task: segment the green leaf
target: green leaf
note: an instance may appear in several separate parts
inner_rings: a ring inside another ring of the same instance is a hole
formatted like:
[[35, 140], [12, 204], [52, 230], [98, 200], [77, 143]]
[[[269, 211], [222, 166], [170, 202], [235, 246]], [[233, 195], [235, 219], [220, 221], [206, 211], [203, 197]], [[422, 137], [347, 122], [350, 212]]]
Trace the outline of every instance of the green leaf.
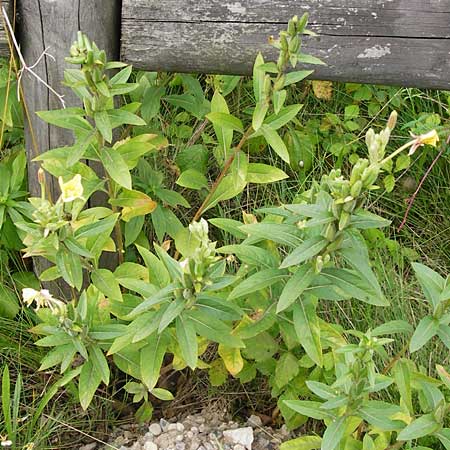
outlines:
[[212, 112], [208, 114], [207, 113], [206, 118], [215, 125], [224, 129], [237, 131], [243, 133], [244, 131], [242, 123], [239, 119], [230, 114], [221, 112]]
[[141, 118], [135, 114], [124, 109], [125, 107], [121, 109], [107, 110], [107, 112], [113, 129], [122, 125], [132, 125], [141, 126], [146, 125], [146, 122]]
[[196, 332], [193, 323], [182, 315], [179, 315], [176, 320], [176, 334], [178, 342], [181, 352], [183, 358], [188, 366], [193, 370], [196, 368], [198, 359], [198, 344]]
[[390, 419], [390, 417], [401, 412], [401, 408], [396, 405], [380, 401], [367, 401], [358, 411], [358, 413], [362, 419], [374, 426], [384, 431], [392, 431], [400, 429], [404, 426], [404, 422]]
[[416, 277], [419, 282], [427, 300], [428, 300], [433, 307], [435, 312], [440, 303], [440, 293], [444, 290], [446, 282], [445, 279], [436, 272], [424, 265], [419, 263], [411, 263], [412, 266], [415, 272]]
[[17, 298], [13, 291], [9, 290], [7, 287], [0, 283], [0, 317], [9, 319], [13, 319], [18, 313], [20, 309]]
[[446, 450], [450, 450], [450, 428], [443, 428], [443, 429], [439, 431], [434, 433], [434, 434], [440, 441], [444, 446]]
[[104, 111], [99, 111], [94, 113], [95, 124], [102, 136], [109, 144], [112, 140], [112, 127], [110, 119], [107, 112], [103, 110]]
[[288, 175], [282, 170], [272, 166], [264, 164], [258, 163], [249, 163], [247, 171], [247, 181], [250, 183], [259, 183], [264, 184], [278, 181], [284, 179], [288, 178]]
[[322, 443], [321, 450], [333, 450], [340, 445], [342, 439], [346, 430], [345, 423], [347, 419], [344, 415], [336, 419], [329, 425], [325, 431], [322, 439]]
[[100, 158], [106, 170], [113, 180], [121, 186], [127, 189], [132, 190], [132, 185], [131, 176], [128, 168], [126, 163], [120, 153], [116, 149], [112, 148], [105, 147], [100, 150]]
[[91, 278], [93, 283], [95, 287], [107, 297], [113, 300], [122, 301], [122, 295], [119, 284], [114, 275], [110, 270], [106, 269], [95, 269], [91, 274]]
[[301, 63], [306, 64], [321, 65], [325, 65], [327, 64], [318, 58], [308, 54], [300, 54], [298, 58], [298, 62]]
[[282, 279], [286, 277], [286, 272], [282, 270], [278, 269], [267, 269], [257, 272], [244, 280], [233, 289], [229, 296], [229, 299], [233, 299], [238, 298], [263, 289], [272, 285], [278, 282]]
[[333, 419], [334, 416], [326, 410], [320, 408], [323, 404], [322, 402], [314, 401], [292, 400], [285, 400], [284, 404], [298, 413], [317, 420]]
[[298, 360], [293, 354], [289, 352], [284, 352], [281, 356], [277, 362], [275, 372], [275, 383], [279, 388], [283, 387], [289, 383], [292, 379], [296, 377], [299, 371], [299, 367]]
[[371, 335], [374, 336], [379, 336], [393, 334], [413, 334], [414, 329], [409, 323], [403, 320], [394, 320], [385, 323], [379, 326], [372, 330]]
[[83, 409], [86, 410], [91, 402], [95, 393], [101, 382], [101, 375], [96, 369], [91, 361], [87, 359], [84, 363], [81, 369], [79, 380], [79, 397], [80, 403]]
[[160, 333], [172, 323], [182, 312], [185, 308], [185, 299], [181, 297], [172, 301], [167, 308], [164, 313], [161, 319], [158, 329], [158, 333]]
[[66, 108], [64, 109], [58, 110], [40, 111], [36, 113], [41, 119], [50, 124], [55, 125], [59, 127], [69, 129], [75, 131], [91, 131], [94, 129], [92, 127], [86, 119], [84, 119], [84, 110], [80, 108]]
[[183, 172], [182, 172], [178, 179], [177, 179], [176, 183], [180, 186], [196, 190], [204, 189], [208, 189], [208, 182], [205, 176], [201, 173], [194, 169], [189, 169]]
[[253, 90], [256, 102], [257, 103], [264, 100], [264, 93], [265, 71], [259, 68], [264, 65], [264, 59], [261, 53], [258, 53], [254, 63], [253, 70]]
[[[233, 130], [222, 126], [216, 123], [213, 123], [213, 127], [219, 143], [219, 153], [224, 161], [228, 158], [230, 150], [232, 144], [233, 134]], [[211, 101], [211, 112], [219, 112], [227, 114], [229, 113], [229, 111], [226, 100], [224, 98], [218, 91], [216, 91]]]
[[151, 394], [155, 396], [157, 398], [164, 401], [170, 401], [174, 399], [174, 398], [173, 394], [169, 391], [165, 389], [161, 388], [155, 388], [151, 390]]
[[395, 186], [395, 179], [394, 175], [390, 174], [383, 179], [383, 181], [385, 188], [388, 193], [392, 192]]
[[309, 70], [303, 70], [301, 71], [290, 72], [286, 74], [286, 76], [284, 86], [285, 87], [289, 85], [294, 84], [298, 82], [303, 80], [312, 74], [315, 71]]
[[56, 264], [59, 270], [62, 277], [70, 286], [80, 290], [83, 282], [83, 278], [81, 262], [78, 256], [61, 248], [56, 254]]
[[411, 385], [411, 378], [410, 365], [404, 359], [400, 359], [395, 365], [393, 371], [394, 378], [398, 388], [400, 395], [410, 414], [414, 413], [412, 402]]
[[254, 224], [240, 226], [240, 230], [248, 234], [252, 238], [258, 238], [264, 240], [268, 240], [292, 247], [298, 247], [302, 242], [298, 235], [300, 230], [295, 225], [271, 223], [256, 223]]
[[386, 299], [373, 289], [373, 287], [355, 271], [349, 269], [331, 268], [324, 268], [320, 275], [329, 280], [334, 290], [345, 298], [354, 298], [372, 305], [379, 306], [388, 306], [389, 304]]
[[140, 350], [140, 370], [142, 382], [146, 385], [151, 392], [158, 382], [160, 371], [168, 343], [167, 339], [164, 333], [160, 334], [155, 333], [147, 339], [147, 344]]
[[288, 308], [295, 300], [301, 296], [305, 289], [309, 287], [315, 275], [313, 268], [310, 264], [306, 264], [302, 266], [290, 277], [283, 290], [277, 305], [277, 313], [278, 313]]
[[244, 345], [241, 339], [231, 334], [231, 328], [220, 320], [201, 310], [192, 310], [185, 313], [186, 320], [191, 320], [198, 334], [220, 344], [231, 347], [235, 347], [242, 348]]
[[391, 221], [383, 218], [379, 216], [368, 211], [360, 210], [353, 214], [352, 213], [350, 224], [354, 227], [360, 229], [367, 229], [387, 227], [391, 224]]
[[319, 320], [316, 313], [316, 302], [311, 297], [307, 297], [296, 303], [293, 308], [293, 318], [295, 330], [299, 341], [307, 354], [319, 367], [323, 366], [322, 348], [320, 338], [320, 331]]
[[441, 425], [435, 420], [432, 414], [427, 414], [420, 417], [412, 422], [403, 429], [397, 436], [397, 440], [402, 441], [408, 441], [422, 437], [433, 433], [440, 429]]
[[238, 239], [244, 239], [248, 236], [244, 232], [239, 229], [243, 224], [237, 220], [224, 218], [214, 218], [207, 220], [214, 226], [225, 231]]
[[322, 438], [318, 436], [302, 436], [297, 438], [284, 442], [280, 445], [280, 450], [313, 450], [320, 449], [321, 447]]
[[74, 237], [78, 239], [86, 238], [101, 235], [105, 233], [109, 236], [114, 228], [116, 222], [119, 214], [115, 213], [103, 219], [94, 222], [89, 224], [84, 225], [77, 229], [74, 234]]
[[295, 105], [290, 105], [282, 109], [278, 114], [274, 114], [268, 117], [264, 123], [274, 130], [277, 130], [285, 125], [295, 118], [303, 106], [304, 105], [298, 104], [293, 104]]
[[107, 385], [109, 384], [109, 380], [110, 374], [109, 367], [106, 359], [101, 349], [94, 345], [90, 347], [89, 352], [89, 359], [92, 363], [94, 368], [100, 375], [103, 382]]
[[257, 131], [261, 126], [266, 116], [269, 107], [269, 103], [264, 100], [257, 103], [253, 113], [252, 120], [252, 126], [254, 131]]
[[315, 236], [306, 240], [296, 248], [295, 248], [293, 252], [285, 258], [280, 267], [285, 268], [295, 265], [299, 264], [313, 257], [322, 251], [328, 244], [327, 240], [321, 236]]
[[277, 132], [272, 128], [269, 125], [263, 124], [259, 130], [262, 134], [270, 146], [278, 155], [282, 160], [289, 164], [289, 154], [287, 148], [285, 144]]
[[432, 338], [438, 333], [439, 326], [439, 322], [431, 316], [424, 316], [419, 323], [411, 339], [409, 348], [411, 353], [417, 351], [421, 348]]

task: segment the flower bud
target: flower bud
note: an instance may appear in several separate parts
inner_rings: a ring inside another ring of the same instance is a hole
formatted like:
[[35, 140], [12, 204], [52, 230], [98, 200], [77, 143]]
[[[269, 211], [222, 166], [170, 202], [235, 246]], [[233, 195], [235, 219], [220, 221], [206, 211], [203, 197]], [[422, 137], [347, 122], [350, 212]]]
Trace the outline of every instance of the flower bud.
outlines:
[[392, 131], [395, 127], [397, 122], [398, 115], [397, 111], [393, 110], [391, 113], [387, 123], [387, 127]]
[[363, 185], [361, 180], [357, 180], [352, 186], [350, 191], [350, 195], [354, 198], [356, 198], [360, 195]]

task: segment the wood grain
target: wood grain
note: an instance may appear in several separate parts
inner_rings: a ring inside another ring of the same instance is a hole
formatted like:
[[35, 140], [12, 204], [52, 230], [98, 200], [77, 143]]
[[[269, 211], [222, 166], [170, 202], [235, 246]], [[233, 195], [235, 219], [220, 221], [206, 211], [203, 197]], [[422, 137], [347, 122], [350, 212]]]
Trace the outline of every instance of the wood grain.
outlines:
[[315, 67], [314, 78], [359, 82], [449, 89], [450, 85], [450, 2], [437, 0], [249, 0], [242, 1], [204, 0], [123, 0], [121, 58], [139, 68], [150, 70], [242, 74], [250, 74], [255, 55], [260, 51], [268, 58], [274, 58], [276, 53], [267, 43], [268, 36], [275, 35], [284, 28], [290, 17], [308, 12], [310, 17], [310, 28], [319, 36], [304, 39], [304, 51], [325, 60], [327, 66]]
[[[0, 57], [8, 57], [10, 52], [9, 51], [9, 47], [7, 41], [7, 36], [6, 31], [3, 24], [3, 20], [0, 20]], [[0, 10], [3, 6], [6, 11], [11, 22], [13, 22], [13, 20], [11, 8], [11, 4], [12, 0], [0, 0]]]
[[[120, 2], [108, 0], [18, 0], [19, 26], [19, 37], [24, 58], [28, 65], [33, 64], [46, 48], [55, 59], [47, 57], [35, 68], [35, 72], [58, 92], [63, 94], [67, 106], [81, 106], [80, 101], [71, 91], [62, 85], [63, 75], [66, 64], [64, 59], [68, 54], [71, 44], [75, 41], [78, 29], [84, 32], [101, 48], [105, 49], [109, 59], [119, 59]], [[71, 131], [48, 125], [35, 115], [36, 111], [62, 108], [59, 100], [34, 78], [29, 75], [24, 75], [23, 86], [26, 97], [26, 103], [31, 115], [31, 123], [25, 126], [25, 136], [28, 161], [29, 190], [31, 195], [38, 195], [40, 190], [37, 178], [38, 163], [30, 162], [33, 158], [49, 149], [73, 144], [73, 135]], [[59, 196], [57, 181], [51, 177], [46, 178], [54, 200]], [[35, 136], [34, 143], [31, 135]]]

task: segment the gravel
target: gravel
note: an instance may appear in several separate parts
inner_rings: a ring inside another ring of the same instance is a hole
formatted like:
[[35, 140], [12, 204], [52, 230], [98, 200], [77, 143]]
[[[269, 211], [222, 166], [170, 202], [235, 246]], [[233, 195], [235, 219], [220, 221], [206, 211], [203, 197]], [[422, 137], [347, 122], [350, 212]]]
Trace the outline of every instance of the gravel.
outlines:
[[138, 426], [126, 426], [118, 427], [113, 431], [109, 445], [96, 445], [89, 443], [77, 450], [110, 450], [114, 449], [121, 450], [275, 450], [279, 448], [280, 443], [290, 438], [290, 432], [283, 426], [280, 430], [265, 426], [257, 415], [250, 416], [245, 424], [232, 421], [226, 421], [220, 414], [203, 411], [202, 413], [188, 416], [178, 421], [161, 419], [150, 424]]

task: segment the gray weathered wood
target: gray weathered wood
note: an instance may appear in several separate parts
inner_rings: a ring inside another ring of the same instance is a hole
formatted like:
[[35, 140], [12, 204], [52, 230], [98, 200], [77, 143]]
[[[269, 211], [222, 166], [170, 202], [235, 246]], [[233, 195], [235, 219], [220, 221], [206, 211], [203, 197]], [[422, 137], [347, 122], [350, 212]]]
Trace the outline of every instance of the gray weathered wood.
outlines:
[[262, 51], [269, 59], [277, 54], [267, 43], [267, 38], [285, 28], [290, 17], [308, 12], [310, 16], [310, 28], [317, 33], [318, 37], [304, 37], [304, 50], [324, 60], [328, 66], [315, 66], [314, 78], [348, 81], [450, 89], [450, 2], [440, 0], [179, 0], [123, 0], [122, 13], [122, 59], [139, 68], [150, 70], [242, 74], [249, 74], [257, 51]]
[[[6, 31], [3, 25], [3, 20], [0, 20], [0, 57], [5, 57], [9, 56], [9, 47], [7, 42], [7, 38]], [[0, 0], [0, 7], [4, 7], [7, 13], [11, 20], [12, 22], [11, 11], [11, 1], [13, 0]]]
[[[84, 32], [101, 48], [105, 49], [110, 60], [119, 58], [120, 2], [112, 0], [18, 0], [19, 26], [19, 37], [24, 58], [29, 65], [35, 62], [46, 48], [55, 60], [47, 57], [36, 67], [35, 72], [58, 92], [63, 94], [67, 106], [80, 106], [80, 101], [71, 91], [62, 85], [63, 73], [66, 66], [64, 59], [68, 54], [71, 44], [75, 41], [78, 29]], [[53, 148], [73, 144], [73, 135], [70, 131], [47, 125], [35, 115], [35, 111], [62, 108], [59, 100], [34, 78], [26, 74], [23, 80], [23, 86], [26, 97], [26, 103], [31, 116], [31, 126], [26, 125], [26, 147], [29, 161], [41, 153]], [[39, 186], [37, 180], [38, 163], [28, 162], [29, 188], [31, 195], [39, 195]], [[57, 181], [48, 176], [48, 183], [54, 200], [59, 196]], [[32, 138], [32, 130], [35, 137], [35, 144]]]

